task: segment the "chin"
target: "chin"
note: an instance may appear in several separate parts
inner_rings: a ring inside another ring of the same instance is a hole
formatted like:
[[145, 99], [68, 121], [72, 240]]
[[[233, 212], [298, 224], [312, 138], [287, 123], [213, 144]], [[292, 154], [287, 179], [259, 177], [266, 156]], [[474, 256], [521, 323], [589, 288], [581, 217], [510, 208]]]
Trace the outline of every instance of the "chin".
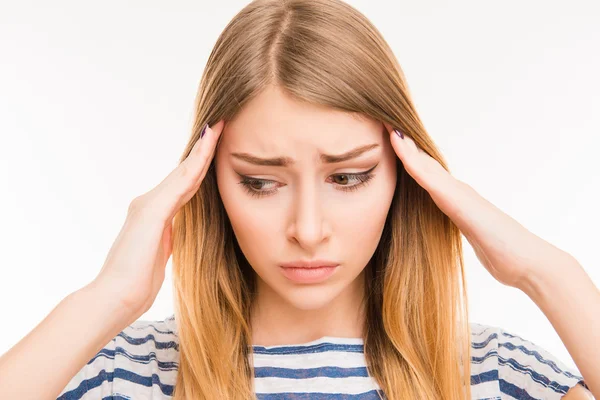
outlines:
[[308, 287], [282, 288], [284, 292], [278, 292], [282, 299], [295, 308], [301, 310], [305, 311], [322, 309], [331, 303], [335, 298], [337, 294], [332, 287], [322, 286], [314, 286]]

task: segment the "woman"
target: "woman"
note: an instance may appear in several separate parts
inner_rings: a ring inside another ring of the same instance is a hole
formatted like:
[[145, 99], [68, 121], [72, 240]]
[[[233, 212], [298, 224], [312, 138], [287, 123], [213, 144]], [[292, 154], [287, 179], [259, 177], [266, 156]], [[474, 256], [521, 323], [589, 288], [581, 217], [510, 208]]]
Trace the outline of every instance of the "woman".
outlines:
[[[582, 304], [597, 310], [600, 304], [599, 292], [573, 257], [532, 234], [453, 177], [414, 109], [400, 66], [378, 31], [362, 14], [340, 0], [256, 0], [245, 7], [224, 30], [212, 51], [199, 88], [193, 133], [176, 170], [152, 190], [132, 201], [125, 224], [95, 281], [64, 299], [40, 325], [0, 359], [0, 398], [79, 398], [270, 399], [322, 398], [397, 399], [584, 399], [600, 386], [599, 371], [582, 352], [594, 350], [592, 333], [581, 333], [584, 321], [593, 333], [599, 323], [588, 310], [566, 319], [565, 314]], [[575, 373], [539, 346], [499, 328], [468, 322], [460, 232], [466, 236], [484, 266], [499, 282], [525, 291], [551, 320], [586, 379]], [[172, 253], [176, 313], [163, 321], [137, 321], [153, 304], [163, 281], [165, 265]], [[24, 378], [29, 363], [48, 366], [35, 382]], [[43, 364], [59, 356], [63, 362]], [[565, 285], [563, 274], [572, 277]]]

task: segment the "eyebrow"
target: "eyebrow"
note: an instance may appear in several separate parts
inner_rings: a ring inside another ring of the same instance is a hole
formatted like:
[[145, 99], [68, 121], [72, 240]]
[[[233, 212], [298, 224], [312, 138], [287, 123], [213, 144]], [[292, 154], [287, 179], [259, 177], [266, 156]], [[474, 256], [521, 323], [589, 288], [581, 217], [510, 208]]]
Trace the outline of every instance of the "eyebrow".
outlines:
[[[231, 152], [231, 155], [236, 158], [255, 165], [264, 166], [271, 166], [286, 167], [294, 164], [295, 163], [293, 159], [289, 157], [262, 158], [246, 153]], [[374, 144], [363, 145], [344, 153], [335, 155], [327, 154], [320, 154], [320, 159], [322, 163], [331, 164], [347, 161], [358, 157], [364, 153], [380, 146], [378, 143], [372, 143]]]

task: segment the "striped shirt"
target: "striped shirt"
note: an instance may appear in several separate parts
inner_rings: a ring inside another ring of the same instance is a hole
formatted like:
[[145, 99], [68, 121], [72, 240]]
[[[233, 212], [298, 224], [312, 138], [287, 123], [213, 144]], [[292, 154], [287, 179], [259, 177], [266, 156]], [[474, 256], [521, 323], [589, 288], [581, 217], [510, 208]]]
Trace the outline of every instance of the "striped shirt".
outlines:
[[[363, 339], [359, 338], [324, 337], [313, 341], [296, 345], [254, 346], [253, 362], [255, 369], [254, 387], [258, 400], [317, 399], [354, 399], [359, 400], [378, 399], [379, 386], [367, 373]], [[179, 350], [175, 320], [172, 314], [163, 320], [155, 321], [138, 320], [123, 330], [96, 354], [71, 380], [57, 399], [171, 399], [176, 381]], [[579, 383], [587, 388], [582, 376], [575, 370], [569, 368], [554, 356], [532, 342], [493, 326], [471, 323], [472, 334], [471, 381], [472, 399], [483, 400], [516, 399], [559, 399], [572, 387]]]

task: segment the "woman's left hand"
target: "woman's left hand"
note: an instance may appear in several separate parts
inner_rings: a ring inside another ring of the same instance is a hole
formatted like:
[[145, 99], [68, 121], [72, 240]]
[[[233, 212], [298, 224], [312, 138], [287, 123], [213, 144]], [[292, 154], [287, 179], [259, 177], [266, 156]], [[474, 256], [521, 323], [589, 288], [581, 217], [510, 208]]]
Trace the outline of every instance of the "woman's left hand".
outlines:
[[406, 170], [413, 179], [428, 192], [438, 207], [456, 224], [473, 248], [479, 260], [495, 279], [503, 284], [523, 290], [529, 278], [541, 273], [546, 269], [558, 268], [566, 262], [572, 260], [571, 255], [533, 234], [512, 218], [482, 197], [470, 186], [455, 178], [434, 159], [416, 145], [414, 141], [406, 135], [401, 139], [389, 124], [384, 123], [390, 135], [391, 144]]

